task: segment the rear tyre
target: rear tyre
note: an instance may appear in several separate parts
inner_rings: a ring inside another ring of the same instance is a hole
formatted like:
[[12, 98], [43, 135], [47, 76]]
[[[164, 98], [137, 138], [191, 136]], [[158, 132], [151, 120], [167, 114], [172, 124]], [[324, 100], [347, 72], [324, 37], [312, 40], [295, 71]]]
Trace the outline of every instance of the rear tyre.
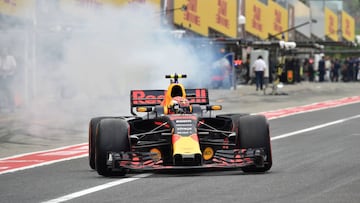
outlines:
[[269, 126], [266, 117], [262, 115], [250, 115], [248, 116], [240, 117], [238, 127], [238, 138], [237, 143], [240, 148], [263, 148], [265, 152], [266, 159], [263, 167], [249, 166], [241, 168], [245, 172], [265, 172], [269, 170], [272, 166], [272, 159], [271, 144], [270, 139]]
[[130, 142], [128, 134], [128, 130], [129, 126], [125, 120], [121, 119], [109, 118], [105, 118], [107, 119], [103, 119], [99, 122], [96, 136], [95, 149], [95, 161], [96, 169], [99, 175], [106, 176], [124, 176], [127, 171], [125, 168], [116, 169], [115, 171], [108, 167], [107, 163], [109, 152], [130, 152]]
[[105, 118], [111, 118], [109, 117], [95, 117], [90, 120], [89, 127], [88, 143], [89, 149], [88, 151], [89, 155], [89, 165], [91, 169], [95, 169], [95, 145], [96, 131], [97, 125], [100, 121], [101, 120]]

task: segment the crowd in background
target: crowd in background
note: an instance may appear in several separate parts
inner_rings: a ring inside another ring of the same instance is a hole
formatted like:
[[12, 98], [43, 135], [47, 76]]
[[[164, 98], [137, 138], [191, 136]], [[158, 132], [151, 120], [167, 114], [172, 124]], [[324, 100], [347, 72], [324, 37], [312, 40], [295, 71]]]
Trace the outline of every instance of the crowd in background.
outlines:
[[[316, 60], [312, 57], [306, 58], [300, 58], [295, 56], [286, 58], [283, 65], [279, 65], [279, 63], [274, 61], [269, 60], [269, 69], [270, 73], [267, 81], [271, 83], [275, 79], [279, 66], [282, 66], [282, 73], [280, 76], [280, 81], [286, 84], [290, 84], [299, 83], [303, 81], [316, 82], [355, 82], [360, 81], [360, 57], [352, 56], [353, 57], [340, 58], [328, 56], [322, 56]], [[240, 65], [235, 65], [235, 72], [237, 79], [237, 84], [249, 84], [251, 85], [256, 84], [255, 76], [253, 79], [250, 73], [251, 69], [250, 56]], [[288, 71], [291, 71], [292, 78], [290, 80]]]
[[338, 82], [340, 81], [345, 82], [349, 82], [360, 81], [360, 75], [359, 71], [360, 65], [360, 57], [348, 57], [344, 59], [340, 59], [335, 57], [326, 56], [322, 56], [322, 58], [315, 65], [315, 61], [311, 58], [304, 61], [303, 66], [303, 80], [307, 80], [313, 82], [327, 82], [325, 81]]

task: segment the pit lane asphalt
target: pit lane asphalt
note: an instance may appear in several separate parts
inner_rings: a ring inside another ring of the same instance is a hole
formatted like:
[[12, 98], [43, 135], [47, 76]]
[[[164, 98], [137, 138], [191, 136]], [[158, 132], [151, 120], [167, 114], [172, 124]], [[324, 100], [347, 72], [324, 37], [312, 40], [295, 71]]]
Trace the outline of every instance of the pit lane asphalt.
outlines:
[[[51, 149], [80, 143], [87, 142], [87, 133], [88, 123], [91, 117], [107, 115], [111, 116], [130, 115], [129, 106], [129, 95], [122, 95], [124, 96], [113, 98], [95, 99], [84, 98], [64, 99], [52, 98], [35, 101], [26, 108], [20, 109], [13, 113], [0, 113], [0, 158], [6, 157], [18, 154]], [[209, 90], [210, 104], [222, 104], [223, 110], [216, 113], [253, 113], [286, 108], [308, 104], [327, 100], [343, 98], [360, 94], [360, 82], [348, 83], [332, 83], [328, 82], [322, 83], [315, 83], [303, 82], [292, 85], [286, 85], [278, 91], [289, 94], [287, 95], [276, 96], [270, 95], [265, 95], [260, 91], [255, 91], [254, 85], [240, 85], [234, 90]]]
[[[148, 177], [124, 184], [75, 199], [70, 202], [218, 202], [232, 201], [257, 202], [358, 202], [360, 187], [359, 132], [359, 118], [344, 123], [323, 128], [272, 142], [274, 165], [269, 174], [245, 174], [240, 171], [218, 171], [214, 172], [169, 174], [157, 173]], [[75, 107], [70, 104], [80, 104], [72, 101], [63, 101], [63, 105], [57, 106], [56, 110], [47, 111], [47, 106], [55, 107], [51, 105], [38, 104], [29, 111], [17, 112], [13, 114], [0, 114], [1, 136], [0, 157], [45, 149], [50, 149], [60, 146], [87, 142], [87, 124], [89, 117], [99, 113], [91, 110], [92, 105], [104, 105], [109, 101], [88, 105], [83, 104]], [[118, 178], [102, 178], [95, 172], [89, 169], [87, 158], [78, 159], [7, 174], [0, 175], [0, 196], [1, 202], [39, 202], [51, 199], [113, 181]], [[286, 85], [282, 90], [290, 95], [284, 96], [265, 96], [255, 91], [253, 86], [240, 86], [235, 90], [210, 90], [211, 103], [223, 104], [224, 112], [259, 112], [290, 107], [327, 100], [359, 95], [359, 83], [336, 84], [328, 83], [303, 83], [294, 85]], [[282, 118], [270, 121], [272, 137], [351, 116], [359, 114], [360, 104], [354, 104], [332, 109], [324, 110]], [[111, 108], [106, 108], [101, 115], [113, 112], [128, 113], [128, 99]], [[122, 103], [125, 108], [120, 108]], [[135, 174], [129, 174], [129, 178]]]
[[329, 100], [333, 100], [341, 98], [360, 95], [360, 82], [348, 83], [333, 83], [329, 82], [319, 83], [302, 82], [291, 85], [286, 85], [277, 91], [280, 93], [284, 93], [288, 95], [264, 95], [262, 91], [255, 91], [255, 86], [243, 85], [238, 86], [236, 90], [212, 90], [209, 94], [212, 103], [218, 103], [223, 105], [223, 112], [227, 112], [229, 113], [234, 111], [239, 112], [249, 112], [247, 113], [260, 112], [274, 110], [304, 105]]
[[[360, 138], [358, 123], [360, 119], [357, 117], [343, 122], [281, 139], [272, 140], [272, 144], [274, 164], [270, 172], [263, 174], [245, 174], [240, 171], [221, 171], [166, 173], [156, 173], [150, 176], [95, 192], [71, 200], [68, 202], [180, 202], [297, 202], [358, 202], [360, 196], [358, 192], [360, 188], [360, 149], [358, 145]], [[12, 173], [0, 175], [0, 194], [1, 202], [40, 202], [57, 198], [69, 194], [121, 179], [122, 178], [105, 178], [98, 176], [96, 172], [89, 169], [87, 158], [78, 159]], [[295, 115], [269, 121], [273, 139], [284, 134], [354, 116], [359, 115], [360, 103], [340, 107]], [[137, 174], [128, 174], [128, 178]]]

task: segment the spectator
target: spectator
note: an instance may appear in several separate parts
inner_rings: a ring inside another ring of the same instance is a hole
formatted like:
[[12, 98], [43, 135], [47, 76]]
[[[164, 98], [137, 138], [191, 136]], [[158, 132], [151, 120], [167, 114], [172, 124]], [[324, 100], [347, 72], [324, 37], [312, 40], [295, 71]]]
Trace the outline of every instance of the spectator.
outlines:
[[359, 58], [355, 58], [354, 71], [354, 81], [358, 81], [359, 79], [359, 71], [360, 63]]
[[1, 57], [1, 61], [0, 65], [1, 65], [0, 69], [0, 73], [3, 93], [4, 93], [4, 106], [10, 110], [10, 111], [14, 111], [15, 107], [14, 94], [14, 89], [13, 84], [14, 78], [16, 71], [17, 64], [14, 56], [10, 54], [8, 49], [6, 48], [5, 48]]
[[347, 68], [348, 74], [347, 72], [348, 81], [353, 81], [354, 79], [354, 70], [355, 62], [354, 57], [350, 57], [348, 64], [348, 70]]
[[324, 81], [325, 73], [326, 73], [325, 66], [325, 58], [323, 55], [321, 59], [318, 63], [319, 78], [319, 82], [323, 82]]
[[250, 54], [247, 54], [245, 64], [246, 72], [245, 81], [246, 79], [246, 84], [247, 84], [251, 81], [250, 74]]
[[264, 77], [264, 73], [267, 68], [266, 64], [261, 55], [259, 55], [257, 59], [252, 66], [253, 71], [255, 72], [256, 86], [256, 90], [257, 92], [260, 87], [261, 91], [263, 89]]
[[349, 81], [348, 72], [349, 72], [348, 70], [350, 62], [350, 58], [349, 57], [345, 59], [343, 64], [342, 67], [341, 71], [342, 79], [343, 82], [347, 82]]
[[331, 73], [332, 63], [333, 63], [330, 57], [326, 57], [325, 62], [325, 73], [324, 80], [326, 81], [330, 81], [331, 79]]
[[341, 67], [339, 59], [336, 58], [334, 61], [334, 64], [333, 64], [331, 76], [332, 76], [331, 79], [332, 82], [338, 82], [339, 78], [339, 72]]
[[314, 61], [311, 57], [309, 60], [308, 70], [309, 80], [309, 81], [313, 82], [314, 80], [315, 71], [314, 68]]
[[301, 73], [301, 67], [300, 60], [297, 58], [295, 58], [293, 63], [294, 71], [294, 78], [295, 82], [296, 82], [300, 83], [301, 81], [302, 74]]

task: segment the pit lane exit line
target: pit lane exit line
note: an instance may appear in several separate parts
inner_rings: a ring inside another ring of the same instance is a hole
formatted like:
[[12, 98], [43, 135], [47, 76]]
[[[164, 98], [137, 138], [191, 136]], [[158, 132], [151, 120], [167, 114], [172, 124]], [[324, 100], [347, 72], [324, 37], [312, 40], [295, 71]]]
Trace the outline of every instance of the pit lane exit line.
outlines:
[[328, 127], [329, 126], [338, 124], [351, 120], [360, 118], [360, 115], [356, 115], [356, 116], [349, 117], [347, 118], [341, 119], [334, 121], [326, 123], [320, 125], [314, 126], [300, 130], [289, 133], [284, 134], [277, 136], [271, 138], [272, 141], [276, 140], [281, 139], [295, 135], [307, 132], [316, 130], [322, 128]]
[[[6, 173], [15, 172], [21, 170], [42, 166], [51, 164], [63, 161], [75, 159], [84, 157], [88, 156], [88, 143], [84, 143], [80, 144], [74, 145], [55, 149], [43, 151], [24, 154], [14, 156], [0, 159], [0, 175]], [[313, 111], [347, 105], [350, 104], [360, 102], [360, 96], [355, 96], [353, 97], [348, 97], [336, 100], [332, 100], [321, 102], [319, 102], [307, 105], [276, 110], [272, 111], [256, 113], [259, 114], [263, 114], [270, 120], [292, 115]], [[272, 139], [281, 139], [279, 138], [273, 137]], [[281, 135], [281, 136], [289, 137], [285, 135]]]

